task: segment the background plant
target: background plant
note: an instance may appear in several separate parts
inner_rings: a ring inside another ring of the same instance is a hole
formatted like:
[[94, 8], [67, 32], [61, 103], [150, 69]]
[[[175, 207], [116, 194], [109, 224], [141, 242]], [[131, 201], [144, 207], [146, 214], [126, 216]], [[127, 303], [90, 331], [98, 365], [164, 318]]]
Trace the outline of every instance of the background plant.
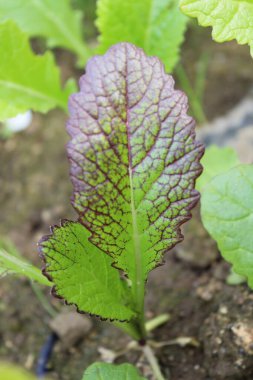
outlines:
[[231, 40], [236, 39], [239, 44], [249, 44], [251, 55], [253, 55], [253, 29], [251, 21], [253, 14], [253, 5], [252, 1], [236, 0], [180, 0], [181, 10], [187, 15], [191, 17], [197, 17], [199, 24], [205, 27], [210, 26], [212, 27], [212, 36], [215, 41], [220, 42], [230, 41]]
[[[253, 227], [253, 205], [251, 201], [253, 196], [252, 184], [253, 180], [252, 173], [253, 165], [240, 165], [235, 153], [230, 149], [219, 150], [213, 147], [211, 156], [206, 155], [204, 165], [206, 171], [198, 183], [199, 188], [202, 194], [201, 203], [201, 214], [204, 225], [210, 234], [217, 242], [220, 251], [224, 258], [232, 264], [235, 272], [247, 278], [249, 286], [253, 286], [252, 266], [253, 248], [253, 236], [251, 232]], [[239, 44], [248, 44], [252, 55], [253, 30], [251, 23], [251, 15], [253, 15], [253, 5], [252, 1], [232, 0], [212, 1], [181, 0], [180, 5], [182, 10], [186, 15], [197, 18], [200, 25], [205, 26], [212, 26], [212, 36], [217, 43], [236, 39]]]
[[[157, 56], [164, 62], [167, 72], [173, 72], [179, 58], [180, 47], [184, 39], [184, 35], [187, 25], [187, 17], [180, 12], [177, 0], [155, 1], [151, 3], [147, 1], [132, 1], [122, 2], [118, 0], [113, 2], [101, 0], [97, 2], [97, 17], [96, 24], [99, 30], [98, 44], [91, 44], [84, 40], [85, 34], [82, 25], [83, 13], [79, 9], [83, 7], [83, 3], [73, 2], [79, 10], [73, 10], [69, 0], [57, 1], [35, 0], [31, 2], [27, 0], [11, 0], [7, 2], [0, 2], [0, 21], [4, 23], [10, 19], [18, 25], [9, 26], [9, 37], [21, 46], [26, 36], [21, 34], [21, 29], [27, 35], [27, 45], [24, 52], [19, 51], [15, 54], [28, 55], [28, 37], [42, 37], [48, 48], [62, 47], [76, 54], [78, 66], [83, 67], [89, 57], [96, 53], [103, 53], [111, 44], [124, 41], [131, 42], [144, 49], [147, 54]], [[63, 94], [72, 93], [76, 90], [73, 81], [66, 84], [66, 89], [62, 94], [59, 78], [60, 74], [51, 56], [52, 79], [56, 85], [49, 87], [40, 85], [36, 88], [28, 82], [21, 82], [25, 74], [28, 62], [23, 61], [23, 69], [20, 77], [6, 72], [2, 79], [3, 83], [1, 96], [3, 103], [2, 112], [0, 108], [0, 121], [29, 109], [41, 112], [45, 112], [56, 107], [60, 107], [66, 111], [67, 107], [67, 97]], [[177, 71], [182, 86], [189, 96], [196, 118], [202, 123], [205, 119], [200, 94], [192, 88], [184, 69], [181, 65]], [[30, 77], [32, 82], [40, 81], [42, 83], [47, 83], [49, 73], [44, 71], [39, 67], [35, 65], [35, 53], [34, 58], [29, 60], [29, 68], [34, 67], [34, 75]], [[9, 67], [15, 73], [14, 59], [9, 49], [3, 49], [2, 54], [5, 62], [9, 62]], [[6, 111], [8, 108], [6, 104], [9, 94], [6, 87], [11, 85], [11, 93], [16, 96], [12, 100], [12, 110]], [[22, 106], [18, 100], [21, 84], [22, 91], [25, 95]], [[38, 95], [32, 100], [30, 94], [36, 90]], [[202, 77], [201, 70], [198, 77]], [[4, 65], [1, 70], [5, 72]], [[47, 52], [46, 57], [51, 55]], [[141, 18], [144, 22], [140, 23]]]

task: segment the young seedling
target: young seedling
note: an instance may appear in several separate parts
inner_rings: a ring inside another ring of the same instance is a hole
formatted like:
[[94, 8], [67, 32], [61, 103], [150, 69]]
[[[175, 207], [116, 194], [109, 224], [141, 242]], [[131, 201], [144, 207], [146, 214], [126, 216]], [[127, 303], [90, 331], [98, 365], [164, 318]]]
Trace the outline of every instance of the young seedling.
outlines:
[[[197, 204], [200, 195], [194, 188], [196, 179], [201, 173], [200, 159], [203, 153], [203, 146], [195, 141], [194, 122], [187, 114], [187, 98], [181, 91], [174, 90], [174, 82], [171, 76], [165, 74], [163, 64], [155, 57], [147, 57], [142, 50], [129, 43], [121, 43], [111, 47], [104, 56], [95, 56], [87, 63], [86, 74], [80, 78], [80, 92], [71, 96], [69, 104], [70, 116], [67, 126], [71, 139], [67, 147], [70, 164], [70, 174], [74, 189], [72, 203], [79, 216], [77, 221], [64, 220], [61, 225], [52, 227], [50, 235], [43, 237], [39, 243], [41, 256], [45, 262], [43, 273], [54, 283], [53, 293], [70, 304], [75, 304], [78, 310], [110, 320], [142, 345], [146, 343], [147, 335], [145, 324], [144, 306], [145, 286], [149, 271], [162, 264], [164, 254], [183, 239], [179, 226], [191, 218], [190, 210]], [[158, 379], [163, 379], [150, 347], [146, 345], [144, 349]]]

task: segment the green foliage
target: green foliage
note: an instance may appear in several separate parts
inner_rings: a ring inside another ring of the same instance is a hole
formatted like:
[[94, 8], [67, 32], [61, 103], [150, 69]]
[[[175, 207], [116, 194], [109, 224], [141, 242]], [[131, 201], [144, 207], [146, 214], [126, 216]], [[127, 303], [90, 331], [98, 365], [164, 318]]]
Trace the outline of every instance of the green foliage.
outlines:
[[[71, 137], [68, 148], [74, 192], [72, 202], [79, 215], [79, 223], [65, 222], [62, 227], [54, 228], [52, 234], [41, 240], [40, 246], [46, 262], [46, 271], [54, 283], [56, 293], [71, 303], [75, 303], [80, 310], [99, 315], [103, 318], [121, 320], [138, 319], [144, 330], [143, 314], [145, 287], [148, 273], [162, 262], [164, 253], [182, 240], [179, 226], [190, 218], [190, 211], [198, 201], [199, 195], [194, 189], [195, 180], [202, 170], [199, 161], [203, 151], [203, 146], [195, 141], [194, 124], [191, 118], [186, 114], [187, 100], [182, 92], [174, 90], [174, 83], [171, 76], [166, 75], [160, 61], [154, 57], [147, 57], [142, 50], [129, 43], [122, 43], [112, 47], [104, 56], [96, 56], [88, 62], [85, 75], [80, 80], [80, 92], [71, 96], [69, 104], [70, 116], [67, 129]], [[115, 268], [122, 270], [125, 274], [123, 283], [119, 281], [118, 272]]]
[[216, 176], [211, 182], [207, 184], [201, 198], [201, 213], [203, 222], [205, 227], [213, 238], [217, 241], [219, 249], [224, 258], [232, 264], [235, 272], [243, 276], [247, 277], [249, 285], [253, 289], [253, 193], [253, 165], [245, 165], [241, 164], [220, 175]]
[[0, 65], [0, 120], [15, 116], [30, 109], [41, 112], [46, 112], [51, 109], [58, 106], [66, 110], [68, 97], [73, 91], [75, 87], [72, 81], [69, 81], [64, 90], [61, 90], [59, 68], [55, 65], [53, 55], [49, 52], [41, 56], [36, 56], [32, 51], [26, 36], [16, 25], [13, 21], [8, 21], [0, 25], [0, 50], [1, 54]]
[[186, 27], [187, 19], [180, 11], [178, 5], [178, 0], [130, 0], [126, 1], [118, 0], [99, 0], [97, 6], [97, 15], [98, 13], [97, 25], [100, 32], [99, 40], [100, 44], [99, 51], [103, 53], [113, 44], [120, 42], [130, 42], [144, 49], [147, 54], [158, 56], [164, 64], [167, 72], [172, 72], [175, 65], [179, 57], [179, 48], [184, 38], [184, 34]]
[[218, 175], [225, 172], [231, 168], [236, 166], [240, 163], [236, 153], [232, 148], [228, 147], [221, 148], [215, 145], [212, 145], [205, 150], [205, 154], [200, 162], [203, 166], [203, 171], [201, 175], [197, 180], [196, 187], [199, 191], [204, 190], [205, 185], [213, 178]]
[[10, 243], [6, 243], [2, 241], [0, 243], [0, 277], [9, 274], [13, 274], [21, 276], [24, 276], [33, 281], [35, 281], [43, 285], [50, 286], [50, 282], [43, 276], [40, 270], [27, 261], [21, 257], [19, 253], [14, 246]]
[[127, 364], [116, 365], [105, 363], [93, 363], [85, 372], [82, 380], [138, 380], [145, 380], [145, 378], [139, 375], [138, 371], [135, 367], [131, 365], [126, 363]]
[[253, 14], [253, 1], [249, 0], [181, 0], [180, 2], [181, 10], [187, 15], [191, 17], [197, 17], [200, 25], [205, 26], [213, 26], [212, 36], [215, 41], [220, 42], [228, 41], [236, 39], [239, 44], [249, 44], [252, 57], [253, 55], [253, 26], [252, 22]]
[[12, 364], [4, 363], [0, 363], [0, 375], [2, 380], [35, 380], [35, 377], [31, 375], [26, 371], [21, 368], [17, 367]]
[[15, 21], [24, 32], [33, 37], [41, 36], [46, 38], [49, 47], [64, 47], [76, 53], [83, 65], [90, 56], [89, 50], [82, 40], [82, 23], [81, 25], [82, 12], [71, 10], [70, 0], [9, 0], [0, 2], [0, 21], [11, 19]]
[[54, 227], [53, 234], [40, 243], [43, 253], [47, 258], [47, 274], [52, 277], [56, 285], [55, 289], [58, 295], [66, 299], [70, 303], [76, 304], [80, 310], [106, 318], [112, 318], [120, 320], [130, 320], [135, 314], [127, 304], [130, 297], [130, 290], [120, 278], [119, 273], [112, 266], [112, 260], [109, 256], [104, 254], [95, 246], [89, 242], [90, 233], [79, 223], [65, 221], [61, 227]]
[[246, 281], [245, 277], [238, 274], [234, 272], [234, 271], [231, 267], [230, 273], [227, 277], [226, 279], [226, 283], [229, 285], [233, 286], [242, 284], [246, 282]]

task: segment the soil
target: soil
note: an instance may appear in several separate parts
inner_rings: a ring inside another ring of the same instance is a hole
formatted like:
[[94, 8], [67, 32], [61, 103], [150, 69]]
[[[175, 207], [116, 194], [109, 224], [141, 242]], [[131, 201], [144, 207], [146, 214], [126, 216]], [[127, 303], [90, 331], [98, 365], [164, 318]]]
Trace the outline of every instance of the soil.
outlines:
[[[147, 319], [164, 312], [169, 313], [171, 317], [168, 323], [153, 332], [152, 338], [157, 341], [166, 341], [182, 337], [192, 337], [198, 345], [182, 347], [173, 345], [159, 349], [157, 353], [164, 375], [168, 377], [168, 368], [171, 373], [171, 380], [253, 380], [253, 361], [252, 350], [253, 322], [252, 317], [253, 295], [246, 285], [230, 286], [225, 283], [230, 268], [221, 258], [214, 243], [203, 229], [197, 210], [192, 220], [184, 227], [185, 241], [167, 255], [165, 265], [153, 271], [149, 277], [146, 304]], [[48, 225], [59, 223], [60, 218], [76, 219], [75, 214], [70, 205], [71, 186], [68, 175], [68, 164], [64, 146], [68, 139], [65, 129], [66, 117], [59, 111], [55, 110], [44, 116], [36, 113], [31, 127], [8, 140], [0, 142], [0, 176], [1, 180], [0, 201], [0, 236], [10, 238], [26, 258], [40, 267], [36, 244], [42, 235], [48, 233]], [[0, 357], [23, 366], [33, 371], [41, 348], [50, 332], [50, 318], [34, 294], [28, 281], [9, 276], [1, 280], [0, 295]], [[198, 58], [204, 49], [210, 51], [210, 58], [204, 102], [205, 111], [210, 120], [232, 108], [241, 98], [247, 94], [253, 83], [252, 61], [247, 47], [230, 43], [219, 45], [210, 40], [210, 29], [204, 30], [200, 37], [194, 30], [189, 32], [191, 44], [185, 46], [183, 57], [190, 78], [194, 78]], [[50, 363], [50, 378], [57, 380], [80, 380], [85, 367], [101, 358], [97, 348], [102, 347], [114, 349], [125, 347], [129, 339], [108, 323], [93, 319], [93, 327], [90, 333], [76, 345], [67, 349], [59, 342], [56, 347]], [[133, 352], [117, 361], [120, 362], [130, 361], [140, 367], [149, 379], [148, 366], [138, 353]], [[50, 296], [48, 288], [44, 292], [50, 302], [58, 309], [70, 308]], [[66, 62], [73, 62], [61, 53], [59, 60], [65, 68], [65, 74], [68, 69]]]

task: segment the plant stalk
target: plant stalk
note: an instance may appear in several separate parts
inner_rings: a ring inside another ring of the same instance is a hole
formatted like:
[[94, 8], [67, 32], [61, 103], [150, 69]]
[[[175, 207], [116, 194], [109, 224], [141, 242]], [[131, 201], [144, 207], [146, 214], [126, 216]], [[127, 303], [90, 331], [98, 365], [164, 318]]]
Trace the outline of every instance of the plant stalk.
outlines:
[[170, 319], [170, 315], [168, 314], [162, 314], [146, 322], [145, 327], [147, 332], [150, 332], [154, 330], [158, 327], [164, 324]]
[[176, 68], [175, 72], [181, 85], [183, 90], [185, 91], [189, 98], [190, 104], [191, 105], [194, 116], [200, 124], [205, 123], [207, 119], [202, 106], [201, 102], [199, 98], [196, 94], [190, 82], [185, 70], [181, 64], [178, 64], [177, 68]]
[[112, 322], [114, 326], [118, 328], [128, 335], [134, 339], [134, 340], [139, 341], [142, 339], [142, 333], [137, 322], [134, 320], [132, 320], [128, 322], [124, 322], [114, 321]]
[[131, 210], [133, 230], [133, 246], [135, 265], [135, 271], [133, 281], [132, 291], [137, 313], [137, 321], [139, 329], [141, 333], [141, 341], [145, 341], [146, 337], [145, 321], [144, 308], [145, 284], [143, 277], [143, 268], [141, 247], [140, 234], [138, 230], [137, 212], [136, 212], [133, 189], [134, 189], [132, 174], [132, 168], [130, 164], [129, 169], [130, 190], [131, 194]]
[[55, 318], [58, 313], [57, 312], [50, 304], [45, 296], [39, 287], [35, 282], [31, 281], [31, 286], [36, 296], [40, 302], [43, 307], [52, 318]]
[[[143, 348], [143, 352], [151, 367], [156, 380], [166, 380], [162, 374], [159, 364], [155, 355], [153, 351], [149, 345], [145, 345]], [[167, 375], [167, 380], [170, 380], [170, 376], [168, 377]]]

